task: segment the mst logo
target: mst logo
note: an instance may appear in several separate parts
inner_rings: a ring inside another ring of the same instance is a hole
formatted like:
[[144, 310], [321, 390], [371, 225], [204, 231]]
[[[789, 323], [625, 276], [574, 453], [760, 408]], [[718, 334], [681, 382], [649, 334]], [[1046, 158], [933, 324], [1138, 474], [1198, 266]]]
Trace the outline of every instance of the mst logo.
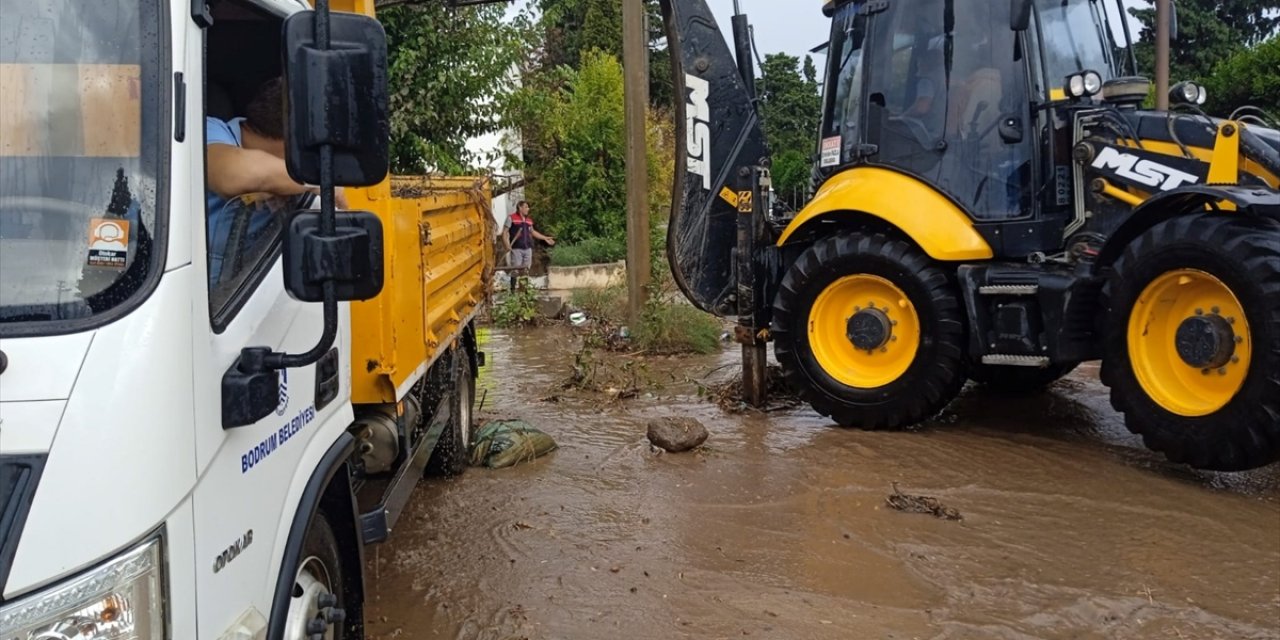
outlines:
[[1143, 160], [1135, 155], [1121, 152], [1108, 146], [1102, 150], [1092, 164], [1093, 168], [1113, 170], [1119, 176], [1149, 187], [1157, 187], [1162, 191], [1170, 190], [1186, 184], [1194, 184], [1198, 182], [1198, 177], [1149, 160]]
[[711, 146], [710, 115], [708, 102], [709, 94], [709, 83], [705, 80], [686, 73], [686, 86], [690, 91], [686, 105], [687, 155], [687, 168], [690, 173], [701, 176], [703, 189], [709, 191], [711, 187]]

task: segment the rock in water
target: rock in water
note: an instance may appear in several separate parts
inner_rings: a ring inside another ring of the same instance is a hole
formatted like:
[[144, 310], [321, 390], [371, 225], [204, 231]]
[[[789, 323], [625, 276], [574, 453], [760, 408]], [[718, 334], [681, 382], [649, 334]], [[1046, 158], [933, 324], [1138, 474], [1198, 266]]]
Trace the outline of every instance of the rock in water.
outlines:
[[709, 434], [703, 425], [695, 419], [680, 417], [666, 417], [649, 422], [647, 429], [647, 437], [651, 443], [669, 452], [675, 453], [688, 451], [701, 445], [707, 440]]

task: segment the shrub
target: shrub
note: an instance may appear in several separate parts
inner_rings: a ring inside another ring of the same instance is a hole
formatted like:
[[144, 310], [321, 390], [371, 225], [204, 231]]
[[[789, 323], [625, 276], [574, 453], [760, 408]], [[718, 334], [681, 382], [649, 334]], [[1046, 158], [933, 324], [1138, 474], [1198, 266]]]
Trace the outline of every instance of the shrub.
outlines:
[[584, 289], [574, 291], [571, 296], [571, 306], [581, 310], [590, 318], [594, 320], [602, 320], [612, 324], [618, 324], [625, 321], [627, 300], [627, 290], [623, 287], [612, 287], [604, 289]]
[[669, 302], [655, 300], [648, 305], [634, 334], [635, 343], [649, 353], [663, 355], [683, 354], [687, 353], [710, 354], [720, 350], [721, 324], [717, 319], [683, 302]]
[[538, 291], [531, 286], [527, 277], [520, 277], [517, 283], [516, 291], [505, 296], [495, 307], [493, 311], [494, 322], [501, 327], [512, 327], [532, 324], [538, 319]]
[[577, 243], [558, 245], [550, 250], [551, 265], [567, 267], [618, 262], [626, 257], [625, 241], [607, 238], [590, 238]]

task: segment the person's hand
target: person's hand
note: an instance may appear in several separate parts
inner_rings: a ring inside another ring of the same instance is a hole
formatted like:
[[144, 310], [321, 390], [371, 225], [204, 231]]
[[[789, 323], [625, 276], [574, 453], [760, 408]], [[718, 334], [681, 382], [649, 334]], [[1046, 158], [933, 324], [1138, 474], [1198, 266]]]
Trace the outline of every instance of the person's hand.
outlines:
[[553, 237], [547, 236], [546, 241], [548, 245], [553, 247], [556, 245], [556, 241]]
[[348, 210], [348, 202], [343, 188], [335, 188], [335, 207], [339, 210]]

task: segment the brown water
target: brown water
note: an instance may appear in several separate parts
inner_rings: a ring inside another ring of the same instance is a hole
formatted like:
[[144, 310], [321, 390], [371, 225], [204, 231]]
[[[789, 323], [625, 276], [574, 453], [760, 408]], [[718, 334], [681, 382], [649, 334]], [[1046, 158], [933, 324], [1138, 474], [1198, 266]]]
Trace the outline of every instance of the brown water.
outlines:
[[[1012, 400], [969, 391], [940, 420], [910, 433], [874, 433], [840, 429], [804, 408], [765, 415], [730, 415], [696, 396], [694, 385], [676, 382], [618, 405], [580, 399], [540, 402], [568, 374], [574, 340], [563, 329], [489, 334], [481, 390], [487, 415], [524, 418], [557, 438], [561, 450], [531, 464], [508, 470], [471, 469], [458, 480], [423, 482], [390, 542], [368, 550], [369, 638], [593, 639], [597, 638], [958, 639], [1280, 639], [1280, 469], [1274, 466], [1244, 474], [1199, 473], [1164, 462], [1125, 430], [1088, 367], [1039, 396]], [[696, 416], [712, 431], [704, 454], [654, 455], [645, 438], [646, 419], [668, 415]], [[964, 514], [961, 523], [891, 510], [884, 505], [895, 481], [903, 492], [933, 496]], [[716, 358], [647, 361], [648, 371], [669, 381], [696, 378], [738, 359], [732, 348]]]

